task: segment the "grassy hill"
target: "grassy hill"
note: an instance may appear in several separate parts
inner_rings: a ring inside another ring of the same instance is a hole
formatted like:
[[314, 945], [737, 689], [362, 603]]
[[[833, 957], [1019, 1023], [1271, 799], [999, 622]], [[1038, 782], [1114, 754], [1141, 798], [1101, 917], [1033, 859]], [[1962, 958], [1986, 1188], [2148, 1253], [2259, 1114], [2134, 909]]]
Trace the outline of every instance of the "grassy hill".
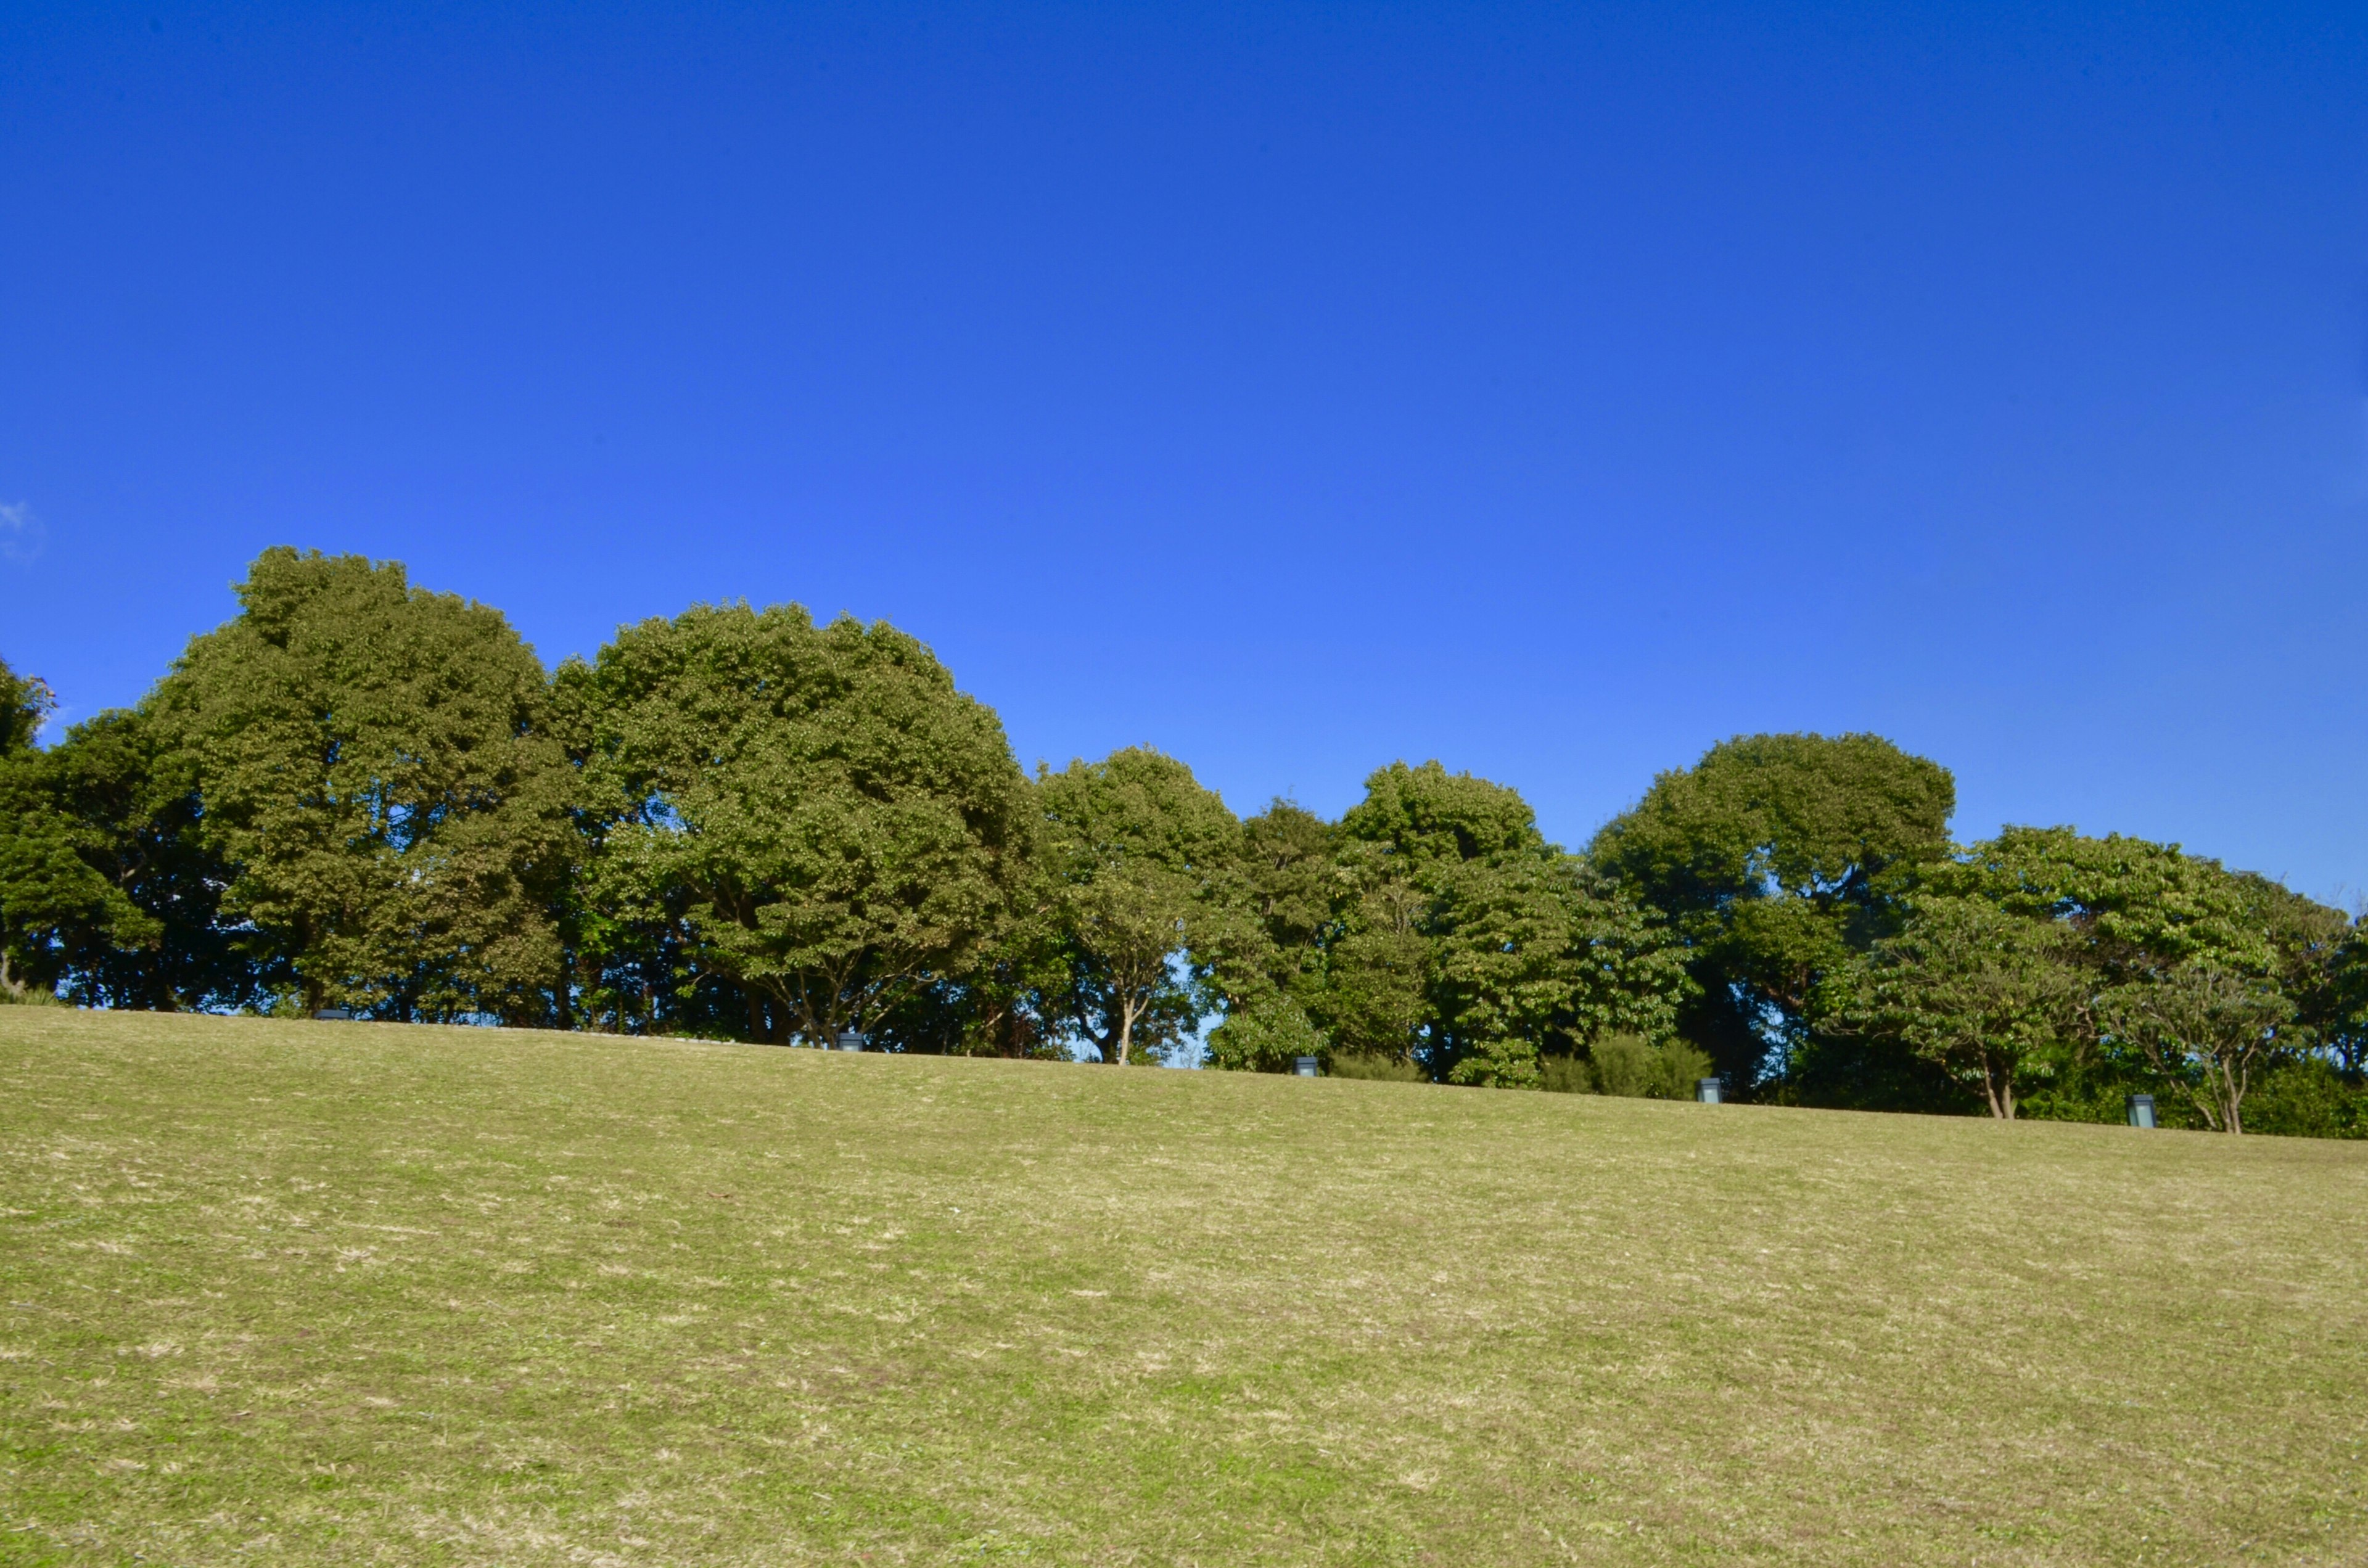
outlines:
[[762, 1563], [2350, 1562], [2368, 1560], [2368, 1149], [2355, 1144], [1639, 1102], [1571, 1096], [381, 1026], [98, 1015], [0, 1008], [0, 1561], [14, 1562]]

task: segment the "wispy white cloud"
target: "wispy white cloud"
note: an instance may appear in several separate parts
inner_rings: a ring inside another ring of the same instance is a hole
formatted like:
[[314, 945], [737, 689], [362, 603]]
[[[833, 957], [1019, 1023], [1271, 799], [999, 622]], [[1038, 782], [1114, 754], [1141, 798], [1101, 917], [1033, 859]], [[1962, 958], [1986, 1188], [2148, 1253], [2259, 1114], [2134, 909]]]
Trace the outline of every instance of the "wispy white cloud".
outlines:
[[28, 504], [19, 502], [12, 504], [0, 503], [0, 560], [27, 563], [40, 555], [47, 532]]

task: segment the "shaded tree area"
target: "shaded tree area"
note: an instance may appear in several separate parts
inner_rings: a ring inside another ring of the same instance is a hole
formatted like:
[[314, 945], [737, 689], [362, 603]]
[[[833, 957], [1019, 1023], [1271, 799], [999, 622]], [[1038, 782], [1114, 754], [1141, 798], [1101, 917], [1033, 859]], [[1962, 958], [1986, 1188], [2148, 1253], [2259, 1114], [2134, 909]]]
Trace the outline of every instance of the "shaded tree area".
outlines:
[[1947, 858], [1955, 785], [1946, 770], [1874, 736], [1757, 735], [1716, 745], [1691, 770], [1662, 774], [1640, 802], [1598, 833], [1589, 859], [1640, 903], [1665, 914], [1683, 948], [1692, 985], [1679, 1028], [1710, 1054], [1722, 1075], [1740, 1089], [1782, 1087], [1790, 1099], [1883, 1108], [1922, 1108], [1961, 1098], [1947, 1074], [1911, 1051], [1872, 1048], [1862, 1034], [1836, 1026], [1873, 947], [1898, 923], [1897, 892], [1904, 873]]
[[198, 638], [142, 701], [40, 739], [55, 702], [41, 681], [0, 664], [0, 1001], [478, 1022], [823, 1046], [858, 1030], [877, 1049], [1147, 1063], [1195, 1055], [1218, 1069], [1281, 1072], [1309, 1055], [1336, 1074], [1463, 1085], [1680, 1096], [1706, 1071], [1744, 1100], [1989, 1116], [2120, 1120], [2129, 1093], [2153, 1093], [2165, 1124], [2222, 1131], [2368, 1136], [2368, 939], [2342, 913], [2169, 844], [2035, 826], [1957, 844], [1950, 773], [1874, 735], [1741, 736], [1661, 777], [1577, 854], [1548, 842], [1517, 790], [1429, 762], [1383, 767], [1336, 822], [1281, 800], [1242, 820], [1181, 761], [1145, 746], [1023, 774], [994, 710], [965, 693], [927, 646], [886, 623], [816, 622], [800, 607], [703, 606], [624, 628], [593, 657], [548, 672], [497, 609], [413, 585], [400, 564], [272, 549], [252, 563], [233, 620]]
[[564, 665], [554, 681], [575, 771], [581, 866], [564, 915], [578, 1007], [592, 1027], [632, 1031], [678, 1029], [771, 1042], [826, 1043], [844, 1029], [871, 1029], [942, 1045], [994, 1020], [946, 1018], [968, 1005], [995, 937], [1017, 937], [1033, 835], [1028, 790], [993, 711], [956, 690], [950, 674], [921, 643], [891, 627], [844, 619], [818, 628], [801, 608], [705, 607], [624, 629], [592, 662]]
[[1665, 922], [1582, 860], [1546, 842], [1516, 790], [1430, 763], [1390, 765], [1368, 778], [1365, 798], [1332, 825], [1285, 801], [1246, 824], [1235, 921], [1202, 960], [1228, 1014], [1210, 1042], [1217, 1064], [1280, 1072], [1299, 1053], [1406, 1064], [1440, 1083], [1535, 1087], [1552, 1060], [1583, 1057], [1596, 1040], [1634, 1034], [1658, 1044], [1673, 1038], [1689, 983]]
[[402, 1021], [484, 1016], [517, 1024], [555, 1022], [564, 1012], [553, 908], [566, 880], [573, 843], [567, 811], [573, 782], [552, 728], [550, 685], [540, 662], [495, 608], [411, 586], [402, 566], [275, 549], [259, 557], [238, 589], [242, 613], [220, 630], [197, 638], [142, 709], [197, 796], [195, 841], [225, 869], [218, 915], [255, 961], [257, 988], [277, 988], [306, 1011], [330, 1005]]

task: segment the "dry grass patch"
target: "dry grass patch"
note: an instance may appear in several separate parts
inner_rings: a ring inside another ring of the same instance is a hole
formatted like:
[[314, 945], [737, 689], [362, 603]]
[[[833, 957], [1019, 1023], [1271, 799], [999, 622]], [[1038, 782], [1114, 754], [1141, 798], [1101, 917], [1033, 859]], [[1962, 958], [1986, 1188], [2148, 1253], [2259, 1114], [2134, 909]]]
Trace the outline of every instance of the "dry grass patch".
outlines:
[[2353, 1145], [1140, 1071], [834, 1054], [537, 1034], [85, 1014], [0, 1009], [0, 1562], [543, 1563], [2358, 1562], [2368, 1560], [2368, 1150]]

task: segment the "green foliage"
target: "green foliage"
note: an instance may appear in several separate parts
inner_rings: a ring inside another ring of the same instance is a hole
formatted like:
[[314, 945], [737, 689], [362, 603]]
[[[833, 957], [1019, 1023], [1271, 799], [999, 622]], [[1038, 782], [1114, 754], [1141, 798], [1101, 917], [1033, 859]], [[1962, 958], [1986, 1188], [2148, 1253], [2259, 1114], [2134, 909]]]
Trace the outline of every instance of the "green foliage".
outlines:
[[562, 967], [551, 909], [571, 850], [564, 758], [550, 730], [544, 671], [497, 610], [454, 597], [411, 588], [401, 565], [277, 548], [264, 552], [239, 588], [241, 615], [193, 642], [150, 704], [165, 743], [188, 757], [202, 800], [206, 846], [236, 869], [223, 899], [224, 915], [254, 926], [272, 961], [287, 965], [307, 1009], [334, 1002], [397, 1019], [490, 1014], [517, 1023], [549, 1017]]
[[1239, 900], [1248, 917], [1199, 956], [1229, 1009], [1210, 1044], [1212, 1064], [1284, 1072], [1297, 1053], [1400, 1062], [1443, 1082], [1512, 1087], [1537, 1086], [1542, 1055], [1570, 1051], [1595, 1034], [1626, 1028], [1658, 1037], [1669, 1033], [1686, 984], [1681, 961], [1655, 915], [1540, 835], [1529, 805], [1508, 788], [1446, 770], [1437, 761], [1381, 768], [1368, 779], [1366, 797], [1332, 827], [1283, 801], [1246, 824]]
[[1596, 1082], [1589, 1062], [1580, 1057], [1556, 1055], [1543, 1058], [1540, 1062], [1540, 1088], [1550, 1093], [1591, 1094], [1596, 1092]]
[[[1313, 1055], [1331, 1064], [1329, 1069], [1339, 1075], [1423, 1077], [1421, 1070], [1404, 1059], [1335, 1051], [1294, 1000], [1286, 995], [1273, 994], [1229, 1012], [1205, 1040], [1205, 1065], [1236, 1071], [1291, 1072], [1299, 1056]], [[1339, 1064], [1349, 1062], [1386, 1064], [1388, 1073], [1344, 1071]]]
[[1212, 1010], [1209, 1065], [1282, 1074], [1311, 1054], [1335, 1074], [1604, 1094], [1686, 1094], [1710, 1070], [1747, 1096], [1787, 1103], [2117, 1121], [2129, 1092], [2154, 1093], [2163, 1125], [2340, 1131], [2368, 1065], [2368, 935], [2337, 911], [2169, 844], [2024, 826], [1954, 848], [1949, 773], [1873, 735], [1740, 737], [1666, 775], [1576, 858], [1546, 841], [1517, 790], [1429, 762], [1383, 767], [1337, 824], [1281, 800], [1244, 824], [1178, 759], [1141, 747], [1026, 778], [992, 710], [962, 693], [926, 646], [886, 624], [815, 624], [802, 608], [704, 607], [625, 629], [594, 659], [546, 674], [496, 610], [411, 586], [401, 565], [273, 549], [253, 563], [235, 620], [199, 639], [147, 699], [36, 747], [49, 688], [0, 665], [0, 997], [114, 1007], [302, 1012], [334, 1002], [387, 1020], [457, 1019], [824, 1043], [849, 1025], [898, 1052], [1045, 1057], [1087, 1040], [1110, 1062], [1161, 1061]]
[[0, 764], [0, 978], [11, 969], [44, 992], [57, 986], [85, 1006], [173, 1010], [238, 1006], [253, 1001], [279, 975], [274, 966], [249, 951], [248, 937], [223, 922], [219, 904], [233, 870], [202, 834], [200, 802], [192, 758], [166, 744], [145, 709], [105, 713], [71, 730], [60, 744]]
[[2317, 1138], [2368, 1139], [2368, 1083], [2319, 1057], [2303, 1056], [2276, 1061], [2262, 1072], [2242, 1106], [2241, 1128], [2248, 1133]]
[[1694, 988], [1682, 1025], [1689, 1037], [1706, 1042], [1724, 1076], [1742, 1087], [1766, 1077], [1815, 1075], [1812, 1060], [1829, 1038], [1821, 1028], [1847, 1008], [1861, 958], [1889, 927], [1889, 887], [1896, 870], [1940, 859], [1948, 853], [1947, 824], [1955, 801], [1949, 772], [1874, 735], [1740, 737], [1713, 748], [1691, 770], [1662, 774], [1641, 801], [1598, 833], [1588, 858], [1637, 900], [1666, 914], [1685, 948]]
[[2010, 912], [1985, 899], [1934, 892], [1905, 898], [1902, 927], [1877, 944], [1847, 1019], [1869, 1035], [1896, 1041], [1913, 1055], [1980, 1092], [1991, 1115], [2005, 1120], [2015, 1117], [2018, 1095], [2030, 1075], [2053, 1072], [2072, 1051], [2089, 978], [2076, 966], [2074, 934], [2051, 918]]
[[1058, 775], [1043, 770], [1035, 787], [1042, 814], [1042, 858], [1056, 884], [1061, 932], [1071, 966], [1058, 1006], [1110, 1064], [1161, 1059], [1198, 1018], [1198, 999], [1178, 975], [1178, 964], [1198, 937], [1205, 946], [1234, 914], [1225, 906], [1242, 842], [1240, 824], [1216, 794], [1200, 786], [1185, 765], [1146, 747], [1121, 749], [1099, 764], [1076, 761]]
[[2067, 828], [2015, 827], [1924, 874], [1927, 887], [1987, 904], [2028, 929], [2034, 921], [2061, 934], [2056, 960], [2069, 960], [2078, 977], [2053, 1026], [2059, 1042], [2054, 1068], [2067, 1079], [2055, 1113], [2088, 1114], [2081, 1107], [2110, 1108], [2134, 1087], [2184, 1098], [2204, 1127], [2242, 1131], [2244, 1097], [2261, 1070], [2315, 1046], [2314, 1015], [2340, 1029], [2340, 961], [2351, 931], [2342, 915], [2254, 874], [2236, 873], [2170, 846], [2121, 836], [2087, 838]]
[[1343, 869], [1359, 897], [1344, 911], [1342, 952], [1331, 967], [1331, 999], [1343, 1018], [1363, 1022], [1381, 1013], [1376, 999], [1412, 1007], [1419, 1031], [1417, 1050], [1433, 1075], [1447, 1083], [1534, 1087], [1541, 1053], [1609, 1029], [1632, 1028], [1657, 1036], [1669, 1032], [1684, 982], [1676, 954], [1650, 915], [1540, 835], [1531, 810], [1515, 790], [1430, 764], [1395, 764], [1369, 778], [1366, 799], [1340, 823]]
[[1226, 1016], [1206, 1042], [1205, 1064], [1229, 1070], [1288, 1073], [1296, 1056], [1309, 1053], [1335, 1062], [1332, 1036], [1315, 1025], [1306, 1010], [1326, 985], [1326, 941], [1333, 934], [1335, 901], [1345, 884], [1334, 858], [1332, 828], [1319, 818], [1291, 802], [1279, 801], [1242, 824], [1240, 846], [1222, 896], [1232, 918], [1205, 926], [1193, 943], [1193, 959], [1211, 994], [1222, 1000]]
[[1565, 1081], [1588, 1091], [1612, 1096], [1692, 1100], [1700, 1079], [1712, 1074], [1709, 1056], [1681, 1040], [1670, 1040], [1657, 1046], [1635, 1034], [1613, 1034], [1595, 1041], [1589, 1051], [1583, 1082], [1577, 1073], [1565, 1073]]
[[24, 896], [18, 886], [28, 872], [52, 859], [47, 834], [28, 830], [40, 793], [21, 784], [17, 764], [30, 754], [40, 724], [54, 708], [54, 697], [38, 677], [17, 676], [5, 660], [0, 660], [0, 1004], [35, 1004], [54, 1000], [53, 992], [37, 978], [28, 985], [24, 971], [29, 949], [47, 947], [45, 923], [35, 910], [22, 906]]
[[1027, 789], [994, 712], [962, 693], [926, 646], [891, 626], [842, 619], [818, 629], [801, 607], [706, 606], [625, 629], [590, 663], [563, 666], [556, 687], [576, 758], [591, 851], [577, 902], [577, 973], [586, 1011], [620, 1028], [706, 1027], [764, 1040], [830, 1041], [842, 1027], [871, 1024], [908, 1010], [939, 981], [976, 962], [1024, 881], [1031, 826]]
[[2368, 1071], [2368, 930], [2355, 924], [2329, 953], [2321, 983], [2313, 990], [2311, 1018], [2322, 1041], [2347, 1073], [2357, 1075]]
[[1926, 880], [1938, 887], [1985, 898], [2009, 912], [2064, 921], [2078, 932], [2089, 961], [2108, 984], [2123, 983], [2191, 960], [2235, 971], [2267, 973], [2276, 960], [2270, 926], [2288, 912], [2271, 909], [2263, 880], [2232, 876], [2213, 861], [2187, 856], [2177, 846], [2119, 835], [2086, 838], [2067, 827], [2008, 827], [1996, 838], [1973, 846], [1958, 862], [1932, 869]]
[[2210, 1128], [2232, 1133], [2243, 1131], [2242, 1107], [2252, 1078], [2279, 1048], [2281, 1031], [2294, 1018], [2294, 1004], [2270, 981], [2194, 960], [2115, 989], [2102, 1000], [2103, 1017], [2114, 1039], [2135, 1047], [2160, 1079], [2186, 1094]]
[[0, 762], [31, 750], [42, 723], [55, 708], [55, 697], [45, 682], [36, 676], [18, 676], [4, 660], [0, 660]]

